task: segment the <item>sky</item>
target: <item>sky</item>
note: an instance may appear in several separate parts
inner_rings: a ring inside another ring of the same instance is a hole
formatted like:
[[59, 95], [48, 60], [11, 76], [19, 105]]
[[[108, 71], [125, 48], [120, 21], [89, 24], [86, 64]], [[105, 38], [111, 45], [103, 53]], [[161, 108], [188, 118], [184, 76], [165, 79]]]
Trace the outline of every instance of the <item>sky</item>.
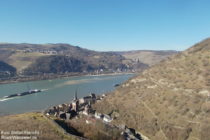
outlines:
[[102, 51], [113, 51], [136, 50], [184, 50], [210, 36], [210, 1], [206, 0], [0, 0], [0, 42], [17, 43], [35, 43], [39, 44], [52, 43], [69, 43], [69, 44], [93, 50]]

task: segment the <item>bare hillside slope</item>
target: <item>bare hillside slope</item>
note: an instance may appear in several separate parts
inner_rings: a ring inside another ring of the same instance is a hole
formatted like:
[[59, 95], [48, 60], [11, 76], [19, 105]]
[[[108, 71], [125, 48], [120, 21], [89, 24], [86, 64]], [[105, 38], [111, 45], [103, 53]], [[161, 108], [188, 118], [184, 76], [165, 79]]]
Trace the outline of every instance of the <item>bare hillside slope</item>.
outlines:
[[120, 52], [118, 53], [120, 54], [125, 57], [125, 58], [130, 59], [134, 61], [141, 61], [141, 62], [149, 65], [150, 66], [154, 65], [165, 59], [170, 56], [176, 54], [180, 52], [176, 51], [169, 51], [171, 50], [165, 51], [160, 51], [144, 50], [138, 50], [134, 51], [130, 51]]
[[210, 39], [206, 39], [190, 48], [182, 53], [178, 54], [151, 68], [120, 86], [117, 90], [108, 96], [103, 102], [96, 104], [96, 108], [102, 112], [109, 113], [116, 118], [114, 122], [115, 123], [125, 124], [136, 129], [153, 140], [210, 140], [210, 64]]

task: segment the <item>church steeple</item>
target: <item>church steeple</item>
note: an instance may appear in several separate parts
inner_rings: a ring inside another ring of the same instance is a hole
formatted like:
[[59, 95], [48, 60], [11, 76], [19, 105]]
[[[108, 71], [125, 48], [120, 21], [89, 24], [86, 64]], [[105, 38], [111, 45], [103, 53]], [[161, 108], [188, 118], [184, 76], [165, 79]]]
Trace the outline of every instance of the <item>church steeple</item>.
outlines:
[[72, 110], [76, 111], [77, 113], [79, 106], [79, 101], [77, 97], [77, 88], [75, 91], [74, 99], [72, 103]]
[[77, 95], [77, 88], [75, 92], [74, 99], [75, 101], [78, 100]]

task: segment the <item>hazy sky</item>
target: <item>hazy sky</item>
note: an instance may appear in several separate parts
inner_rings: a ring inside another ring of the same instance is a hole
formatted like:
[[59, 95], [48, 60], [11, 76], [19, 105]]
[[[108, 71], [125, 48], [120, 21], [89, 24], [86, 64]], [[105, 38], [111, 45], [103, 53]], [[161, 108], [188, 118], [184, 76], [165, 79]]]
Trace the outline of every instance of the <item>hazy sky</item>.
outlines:
[[25, 43], [67, 43], [85, 48], [102, 51], [115, 50], [140, 50], [144, 49], [163, 50], [183, 50], [200, 41], [210, 36], [210, 1], [206, 0], [0, 0], [0, 42]]

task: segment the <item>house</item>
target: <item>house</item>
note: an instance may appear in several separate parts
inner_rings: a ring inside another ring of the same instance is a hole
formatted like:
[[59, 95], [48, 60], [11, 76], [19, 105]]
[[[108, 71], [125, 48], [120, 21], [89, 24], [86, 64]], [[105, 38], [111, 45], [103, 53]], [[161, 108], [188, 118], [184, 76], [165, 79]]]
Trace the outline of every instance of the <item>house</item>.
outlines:
[[63, 111], [63, 107], [60, 103], [60, 105], [58, 105], [59, 110], [62, 111]]
[[55, 115], [53, 116], [58, 116], [59, 110], [59, 108], [55, 106], [54, 106], [52, 110], [52, 113]]
[[96, 102], [96, 95], [93, 93], [92, 93], [88, 96], [86, 96], [80, 99], [79, 100], [79, 104], [83, 104], [94, 103]]
[[72, 109], [70, 110], [74, 110], [76, 112], [80, 111], [79, 110], [79, 101], [77, 100], [75, 101], [73, 101], [72, 104]]
[[68, 120], [75, 116], [77, 114], [73, 114], [76, 112], [64, 113], [66, 112], [60, 112], [59, 114], [59, 118], [63, 119]]
[[102, 97], [106, 97], [107, 95], [106, 94], [102, 94]]
[[103, 115], [100, 113], [95, 112], [94, 116], [96, 117], [94, 118], [101, 119], [103, 118]]
[[104, 115], [103, 120], [103, 121], [108, 123], [112, 121], [113, 119], [108, 115]]
[[90, 112], [91, 114], [91, 105], [89, 104], [87, 105], [86, 105], [84, 109], [83, 114], [88, 115], [89, 115]]
[[67, 110], [65, 111], [70, 112], [72, 109], [72, 103], [71, 103], [67, 106]]
[[65, 112], [61, 112], [63, 111], [59, 112], [59, 116], [58, 114], [59, 118], [64, 119], [66, 119], [66, 115]]
[[71, 113], [65, 113], [66, 115], [66, 120], [69, 120], [71, 117], [72, 116]]

